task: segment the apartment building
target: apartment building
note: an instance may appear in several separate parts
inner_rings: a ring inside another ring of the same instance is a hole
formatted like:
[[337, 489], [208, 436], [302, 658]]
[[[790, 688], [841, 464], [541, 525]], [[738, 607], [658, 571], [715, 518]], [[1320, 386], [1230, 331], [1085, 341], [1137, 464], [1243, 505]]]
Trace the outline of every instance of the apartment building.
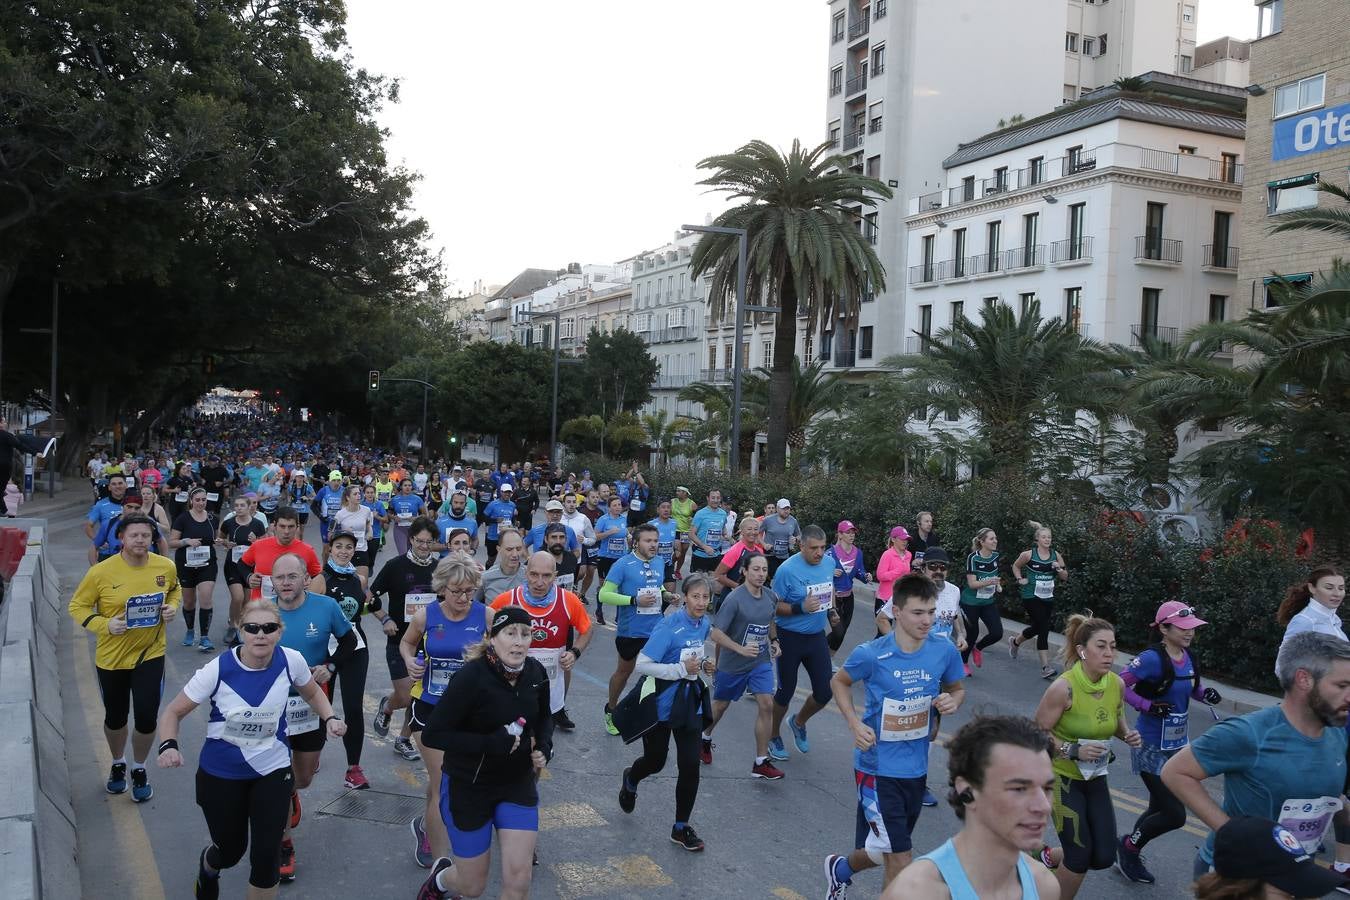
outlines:
[[574, 289], [559, 296], [553, 308], [559, 311], [560, 348], [563, 352], [574, 356], [581, 355], [592, 330], [611, 335], [618, 328], [630, 328], [633, 296], [632, 284], [607, 285], [602, 283]]
[[[863, 303], [853, 353], [832, 334], [828, 324], [810, 337], [812, 351], [853, 365], [863, 369], [903, 348], [907, 261], [906, 198], [949, 188], [942, 159], [960, 142], [1010, 120], [1035, 118], [1117, 77], [1152, 70], [1171, 72], [1194, 62], [1195, 0], [1019, 0], [1015, 3], [957, 0], [935, 3], [916, 0], [831, 0], [829, 6], [827, 136], [854, 170], [878, 178], [895, 190], [895, 198], [870, 212], [860, 208], [858, 226], [874, 244], [887, 274], [886, 284]], [[864, 356], [863, 333], [871, 336], [871, 354]]]
[[1172, 342], [1194, 324], [1232, 317], [1238, 309], [1239, 222], [1244, 176], [1245, 90], [1152, 71], [1141, 78], [1141, 93], [1103, 87], [1071, 105], [1017, 127], [996, 131], [959, 146], [944, 163], [948, 188], [909, 198], [907, 295], [905, 352], [920, 352], [923, 335], [934, 335], [963, 317], [976, 318], [983, 304], [1002, 302], [1021, 312], [1038, 301], [1043, 318], [1059, 316], [1086, 336], [1107, 343], [1138, 346], [1145, 335]]
[[631, 328], [647, 343], [659, 366], [658, 379], [652, 390], [653, 398], [643, 412], [664, 411], [669, 419], [679, 415], [702, 415], [698, 405], [677, 399], [679, 391], [689, 384], [701, 379], [700, 362], [704, 357], [704, 324], [707, 307], [707, 278], [692, 279], [689, 267], [691, 255], [701, 235], [679, 231], [671, 242], [632, 258], [633, 311]]
[[1242, 241], [1247, 248], [1240, 263], [1239, 286], [1245, 305], [1256, 308], [1274, 305], [1269, 286], [1276, 273], [1292, 281], [1310, 280], [1315, 274], [1329, 270], [1333, 258], [1347, 256], [1344, 239], [1310, 232], [1272, 235], [1269, 230], [1287, 212], [1341, 202], [1314, 190], [1319, 178], [1345, 187], [1350, 169], [1350, 25], [1344, 5], [1330, 0], [1268, 0], [1256, 4], [1260, 29], [1250, 48], [1251, 97], [1247, 110], [1247, 175], [1242, 202]]
[[605, 291], [627, 285], [630, 268], [624, 264], [608, 265], [583, 265], [572, 263], [565, 269], [556, 271], [527, 269], [506, 285], [486, 304], [485, 313], [489, 328], [489, 339], [499, 343], [511, 342], [551, 347], [553, 343], [552, 319], [532, 319], [529, 312], [553, 312], [560, 297], [576, 290]]

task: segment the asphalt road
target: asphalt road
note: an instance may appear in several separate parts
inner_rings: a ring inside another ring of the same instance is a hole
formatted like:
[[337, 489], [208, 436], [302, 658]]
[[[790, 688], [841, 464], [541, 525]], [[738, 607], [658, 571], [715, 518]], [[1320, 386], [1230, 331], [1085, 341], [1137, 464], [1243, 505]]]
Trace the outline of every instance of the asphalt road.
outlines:
[[[706, 853], [691, 854], [667, 839], [673, 816], [673, 751], [666, 773], [643, 782], [635, 814], [625, 815], [616, 804], [620, 771], [638, 755], [638, 745], [626, 746], [601, 727], [606, 682], [616, 659], [611, 630], [602, 630], [577, 668], [567, 706], [579, 728], [557, 738], [557, 753], [541, 785], [541, 831], [533, 896], [568, 898], [778, 897], [782, 900], [824, 896], [823, 858], [852, 847], [855, 807], [850, 735], [833, 705], [809, 723], [810, 754], [791, 751], [786, 778], [774, 783], [751, 779], [753, 705], [736, 703], [717, 729], [714, 765], [705, 767], [692, 823], [707, 843]], [[60, 648], [71, 785], [80, 834], [79, 862], [85, 897], [190, 898], [199, 851], [209, 837], [193, 798], [193, 774], [206, 720], [200, 711], [182, 724], [185, 767], [171, 772], [150, 767], [154, 798], [141, 806], [103, 791], [110, 758], [101, 734], [102, 711], [94, 676], [93, 640], [67, 621]], [[415, 865], [408, 822], [417, 812], [426, 775], [421, 762], [406, 762], [369, 729], [369, 719], [388, 684], [384, 663], [373, 658], [365, 696], [366, 746], [362, 762], [373, 790], [348, 793], [341, 784], [345, 765], [340, 741], [330, 741], [314, 784], [304, 793], [305, 817], [296, 834], [298, 878], [280, 891], [283, 898], [413, 897], [426, 872]], [[1032, 713], [1044, 687], [1033, 655], [1016, 662], [996, 646], [968, 684], [968, 699], [960, 712], [942, 723], [948, 734], [976, 712]], [[1144, 854], [1159, 883], [1132, 885], [1113, 870], [1090, 874], [1080, 897], [1188, 897], [1192, 857], [1205, 829], [1193, 818], [1186, 828], [1152, 844]], [[67, 598], [87, 567], [80, 509], [52, 512], [52, 552]], [[1142, 786], [1129, 769], [1128, 749], [1118, 744], [1111, 781], [1120, 832], [1130, 829], [1147, 801]], [[168, 652], [165, 703], [208, 657], [181, 645], [182, 624], [174, 623]], [[913, 838], [917, 852], [930, 851], [957, 830], [957, 820], [945, 803], [924, 811]], [[946, 752], [933, 746], [929, 784], [940, 797], [945, 783]], [[243, 896], [247, 864], [223, 873], [223, 896]], [[881, 876], [871, 871], [854, 878], [853, 897], [878, 896]], [[853, 645], [872, 636], [874, 627], [865, 615], [855, 619], [839, 661]], [[1192, 715], [1193, 735], [1212, 724], [1208, 713]], [[222, 579], [217, 588], [215, 606], [223, 610], [228, 600]], [[861, 589], [858, 608], [870, 607], [871, 592]], [[212, 637], [219, 644], [224, 622], [217, 616]], [[497, 893], [496, 867], [485, 896]]]

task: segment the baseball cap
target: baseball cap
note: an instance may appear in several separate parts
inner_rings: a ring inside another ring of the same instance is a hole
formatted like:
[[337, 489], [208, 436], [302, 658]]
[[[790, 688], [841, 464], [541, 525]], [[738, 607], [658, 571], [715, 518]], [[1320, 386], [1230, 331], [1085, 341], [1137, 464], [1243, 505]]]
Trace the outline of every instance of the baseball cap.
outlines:
[[464, 468], [460, 465], [456, 465], [452, 467], [452, 472], [462, 472]]
[[512, 484], [508, 482], [504, 482], [500, 487], [501, 492], [513, 492], [514, 488]]
[[856, 526], [849, 520], [841, 520], [836, 528], [837, 532], [852, 532], [857, 530]]
[[1275, 821], [1259, 817], [1234, 817], [1222, 826], [1215, 835], [1214, 868], [1221, 877], [1239, 879], [1258, 879], [1296, 897], [1321, 897], [1336, 889], [1344, 880], [1344, 875], [1320, 867], [1293, 834]]
[[1168, 624], [1183, 628], [1190, 629], [1208, 623], [1195, 615], [1196, 610], [1181, 601], [1169, 601], [1164, 603], [1158, 608], [1155, 618], [1155, 625]]
[[900, 539], [908, 540], [910, 537], [909, 533], [905, 527], [901, 525], [897, 525], [890, 530], [889, 536], [891, 540]]
[[467, 498], [467, 494], [462, 485], [458, 485], [451, 495], [452, 498], [456, 496], [463, 497]]
[[335, 469], [329, 472], [328, 480], [341, 480], [343, 476], [341, 470]]
[[791, 501], [786, 498], [780, 498], [777, 502], [777, 507], [780, 509], [784, 509], [791, 508], [792, 504]]
[[549, 500], [545, 507], [545, 511], [563, 511], [564, 508], [562, 503], [557, 500]]
[[932, 563], [950, 564], [950, 560], [948, 555], [944, 549], [940, 547], [931, 547], [926, 550], [923, 559], [923, 563], [925, 566]]
[[340, 538], [346, 538], [351, 540], [355, 546], [357, 542], [357, 538], [351, 531], [342, 530], [333, 533], [329, 535], [329, 543], [331, 544]]

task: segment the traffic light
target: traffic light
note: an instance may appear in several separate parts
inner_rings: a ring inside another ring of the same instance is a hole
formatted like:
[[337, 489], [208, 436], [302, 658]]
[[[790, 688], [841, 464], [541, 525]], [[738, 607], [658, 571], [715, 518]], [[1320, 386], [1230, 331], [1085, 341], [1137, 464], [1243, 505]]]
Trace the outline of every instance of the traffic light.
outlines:
[[380, 376], [379, 370], [370, 370], [369, 373], [368, 390], [374, 392], [379, 390]]

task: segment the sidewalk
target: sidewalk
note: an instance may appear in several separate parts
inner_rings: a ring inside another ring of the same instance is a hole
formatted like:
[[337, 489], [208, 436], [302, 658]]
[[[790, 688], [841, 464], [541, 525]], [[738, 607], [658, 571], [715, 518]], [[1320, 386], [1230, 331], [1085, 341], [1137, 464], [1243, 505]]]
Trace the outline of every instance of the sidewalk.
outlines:
[[40, 490], [35, 490], [32, 499], [23, 503], [17, 512], [18, 517], [49, 518], [78, 509], [86, 510], [94, 503], [92, 491], [89, 481], [83, 478], [67, 479], [65, 483], [58, 487], [55, 497], [47, 497], [45, 481], [40, 486]]

